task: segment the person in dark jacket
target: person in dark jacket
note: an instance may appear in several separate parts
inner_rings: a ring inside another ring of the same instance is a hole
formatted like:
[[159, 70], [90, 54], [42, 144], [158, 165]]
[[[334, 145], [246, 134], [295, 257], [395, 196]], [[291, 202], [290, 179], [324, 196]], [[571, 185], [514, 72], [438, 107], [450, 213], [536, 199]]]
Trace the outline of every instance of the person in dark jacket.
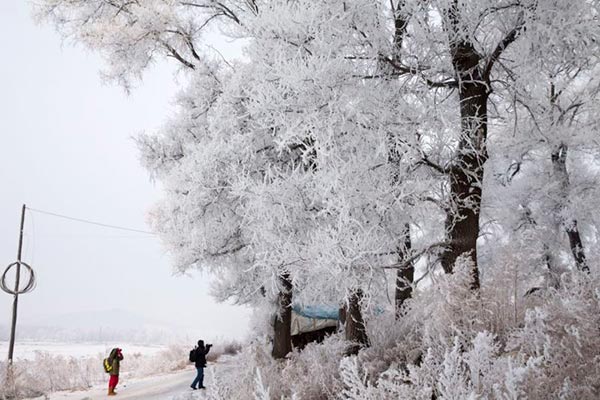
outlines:
[[113, 348], [108, 358], [108, 361], [113, 368], [109, 371], [110, 376], [108, 388], [108, 395], [112, 396], [116, 395], [115, 389], [119, 381], [119, 377], [120, 363], [123, 359], [122, 349], [118, 348]]
[[195, 366], [197, 371], [197, 375], [193, 382], [192, 381], [191, 387], [193, 390], [200, 389], [204, 389], [203, 381], [204, 377], [204, 369], [206, 366], [206, 356], [210, 350], [212, 345], [210, 344], [205, 345], [203, 340], [199, 340], [197, 347], [193, 350], [195, 355]]

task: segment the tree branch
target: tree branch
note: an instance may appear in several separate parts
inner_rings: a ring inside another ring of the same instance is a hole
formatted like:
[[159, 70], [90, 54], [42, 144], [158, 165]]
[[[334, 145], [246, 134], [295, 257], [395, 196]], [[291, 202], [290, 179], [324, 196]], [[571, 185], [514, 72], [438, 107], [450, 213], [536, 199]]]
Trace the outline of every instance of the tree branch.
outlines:
[[167, 49], [170, 54], [169, 55], [181, 62], [183, 65], [191, 69], [195, 70], [195, 65], [181, 56], [172, 46], [165, 41], [161, 39], [160, 43]]
[[[166, 30], [166, 32], [172, 33], [181, 36], [184, 42], [185, 42], [189, 49], [192, 55], [196, 60], [200, 60], [200, 56], [198, 54], [195, 49], [195, 47], [189, 34], [182, 32], [178, 30]], [[217, 14], [211, 17], [212, 19], [220, 14]]]
[[406, 73], [402, 73], [398, 72], [399, 73], [385, 73], [369, 75], [355, 75], [351, 76], [354, 78], [367, 79], [382, 79], [396, 77], [406, 75]]
[[207, 252], [210, 256], [215, 257], [219, 257], [228, 255], [239, 252], [247, 246], [246, 244], [240, 244], [232, 248], [227, 249], [223, 249], [215, 252]]
[[458, 88], [459, 84], [457, 80], [453, 79], [442, 81], [433, 81], [427, 78], [424, 78], [428, 86], [432, 88]]
[[186, 6], [209, 9], [213, 9], [218, 11], [235, 22], [241, 25], [240, 21], [233, 11], [226, 6], [222, 3], [217, 1], [212, 0], [209, 4], [199, 4], [192, 2], [187, 1], [183, 1], [179, 4]]
[[506, 34], [506, 35], [498, 44], [494, 50], [489, 57], [489, 58], [483, 72], [483, 77], [486, 82], [489, 82], [489, 78], [494, 65], [500, 57], [506, 48], [518, 38], [520, 32], [524, 29], [525, 25], [525, 21], [523, 17], [523, 13], [521, 11], [519, 18], [519, 20], [514, 28]]
[[443, 167], [433, 162], [424, 154], [422, 154], [422, 159], [417, 162], [418, 165], [425, 165], [432, 168], [438, 172], [442, 174], [446, 174], [450, 172], [448, 168]]

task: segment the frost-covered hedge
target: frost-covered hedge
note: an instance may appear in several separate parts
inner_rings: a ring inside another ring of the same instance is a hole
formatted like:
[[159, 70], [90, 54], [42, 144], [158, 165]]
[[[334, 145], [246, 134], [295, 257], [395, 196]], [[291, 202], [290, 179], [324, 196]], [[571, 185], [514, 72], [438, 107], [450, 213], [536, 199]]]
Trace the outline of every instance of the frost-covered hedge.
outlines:
[[272, 361], [267, 344], [256, 344], [244, 351], [233, 363], [215, 369], [216, 387], [210, 392], [213, 399], [243, 400], [252, 397], [259, 399], [347, 399], [358, 400], [415, 399], [590, 399], [600, 399], [600, 281], [596, 275], [577, 272], [563, 273], [558, 286], [540, 290], [527, 296], [513, 287], [516, 281], [508, 279], [509, 269], [487, 277], [480, 292], [475, 294], [469, 287], [469, 266], [463, 265], [452, 275], [440, 275], [431, 286], [416, 294], [402, 318], [396, 321], [391, 313], [374, 316], [367, 322], [372, 346], [351, 357], [343, 357], [344, 342], [340, 336], [331, 337], [320, 344], [310, 344], [302, 353], [294, 352], [283, 362]]

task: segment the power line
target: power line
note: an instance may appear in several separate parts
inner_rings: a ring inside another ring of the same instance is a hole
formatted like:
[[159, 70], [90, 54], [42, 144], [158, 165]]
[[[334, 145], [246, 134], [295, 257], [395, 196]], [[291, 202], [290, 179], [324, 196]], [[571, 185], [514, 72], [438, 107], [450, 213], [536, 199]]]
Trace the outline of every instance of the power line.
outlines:
[[109, 228], [140, 233], [151, 235], [155, 235], [155, 233], [138, 229], [131, 228], [114, 225], [102, 223], [84, 219], [72, 217], [64, 215], [46, 211], [27, 207], [28, 210], [42, 214], [44, 214], [73, 221]]

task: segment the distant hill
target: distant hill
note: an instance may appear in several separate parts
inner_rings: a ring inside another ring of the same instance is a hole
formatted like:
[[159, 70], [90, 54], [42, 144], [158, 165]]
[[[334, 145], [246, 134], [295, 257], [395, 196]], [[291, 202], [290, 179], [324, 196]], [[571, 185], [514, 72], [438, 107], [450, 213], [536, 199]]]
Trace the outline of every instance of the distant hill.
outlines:
[[49, 326], [76, 329], [87, 329], [96, 327], [103, 327], [110, 328], [119, 327], [123, 329], [136, 329], [150, 325], [168, 325], [159, 321], [152, 321], [141, 315], [122, 309], [110, 309], [108, 310], [97, 310], [89, 312], [81, 312], [61, 314], [53, 316], [47, 316], [32, 323], [31, 321], [25, 321], [26, 324], [31, 325]]
[[[160, 321], [153, 320], [136, 313], [121, 309], [112, 309], [87, 312], [79, 312], [49, 316], [33, 321], [24, 321], [19, 324], [17, 334], [19, 340], [77, 342], [127, 341], [129, 343], [152, 344], [165, 344], [184, 339], [189, 335], [186, 329], [170, 325]], [[0, 325], [0, 340], [8, 340], [10, 331], [8, 325]]]

